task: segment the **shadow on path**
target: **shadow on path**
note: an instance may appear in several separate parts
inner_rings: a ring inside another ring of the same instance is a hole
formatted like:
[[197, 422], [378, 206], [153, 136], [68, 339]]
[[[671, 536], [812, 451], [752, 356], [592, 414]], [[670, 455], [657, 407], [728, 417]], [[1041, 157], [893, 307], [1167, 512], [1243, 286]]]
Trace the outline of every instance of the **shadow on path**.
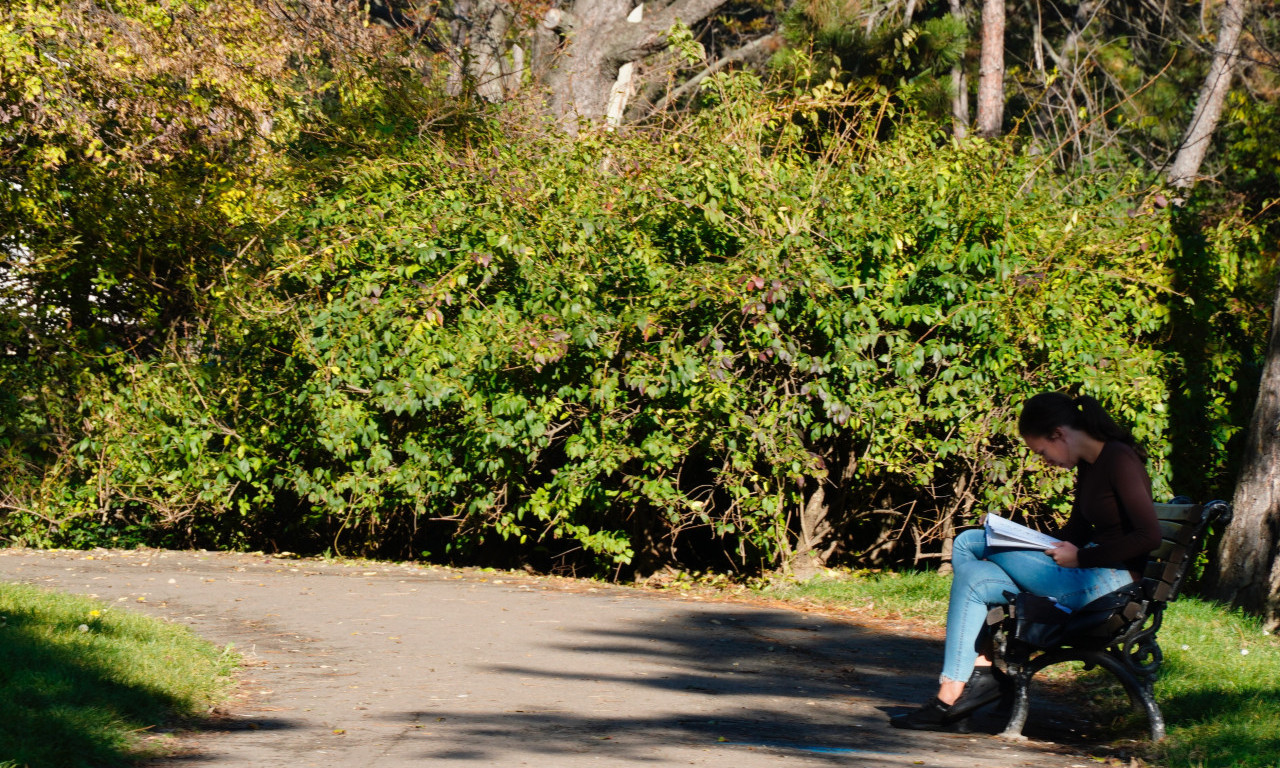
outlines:
[[[604, 760], [663, 761], [661, 744], [717, 750], [764, 750], [801, 755], [812, 761], [846, 764], [853, 757], [909, 765], [920, 759], [922, 743], [977, 739], [1000, 730], [1004, 723], [992, 714], [976, 718], [973, 736], [899, 731], [888, 727], [888, 717], [928, 699], [935, 689], [941, 640], [837, 622], [807, 614], [729, 608], [718, 612], [688, 611], [660, 620], [615, 627], [578, 629], [549, 651], [572, 654], [581, 661], [572, 669], [502, 664], [484, 670], [525, 680], [591, 684], [611, 692], [614, 705], [589, 716], [511, 700], [511, 708], [502, 713], [434, 709], [406, 712], [400, 720], [420, 733], [422, 758], [483, 762], [496, 759], [517, 743], [522, 751], [543, 755], [594, 754]], [[1073, 741], [1071, 730], [1049, 729], [1055, 740]], [[627, 709], [631, 697], [650, 702], [632, 714]], [[432, 742], [447, 732], [447, 744], [434, 749]], [[655, 691], [666, 706], [652, 706]]]

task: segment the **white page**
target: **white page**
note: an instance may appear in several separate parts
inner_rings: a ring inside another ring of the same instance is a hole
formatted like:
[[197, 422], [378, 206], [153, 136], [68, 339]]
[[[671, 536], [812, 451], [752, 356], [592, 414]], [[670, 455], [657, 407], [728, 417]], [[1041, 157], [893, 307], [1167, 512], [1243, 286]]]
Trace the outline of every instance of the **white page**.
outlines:
[[985, 525], [987, 545], [994, 547], [1010, 547], [1045, 550], [1049, 549], [1060, 542], [1060, 540], [1001, 517], [993, 513], [987, 513]]

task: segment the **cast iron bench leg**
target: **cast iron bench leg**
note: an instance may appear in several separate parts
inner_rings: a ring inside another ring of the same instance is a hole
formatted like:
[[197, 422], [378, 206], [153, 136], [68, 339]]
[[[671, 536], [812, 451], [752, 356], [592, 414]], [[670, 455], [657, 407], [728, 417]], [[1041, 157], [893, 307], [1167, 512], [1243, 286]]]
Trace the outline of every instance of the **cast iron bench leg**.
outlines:
[[1085, 660], [1087, 664], [1096, 664], [1105, 668], [1123, 685], [1133, 706], [1144, 711], [1149, 721], [1152, 742], [1160, 741], [1165, 735], [1165, 726], [1162, 713], [1154, 697], [1154, 675], [1137, 676], [1124, 663], [1111, 654], [1104, 652], [1089, 654]]
[[1021, 738], [1023, 729], [1029, 714], [1029, 692], [1030, 680], [1034, 672], [1030, 671], [1019, 671], [1014, 673], [1015, 689], [1013, 704], [1010, 717], [1001, 736], [1008, 738]]
[[[1123, 686], [1134, 708], [1142, 710], [1146, 715], [1149, 723], [1152, 742], [1159, 741], [1165, 737], [1165, 725], [1162, 714], [1154, 695], [1154, 674], [1140, 677], [1127, 668], [1121, 660], [1104, 651], [1092, 651], [1070, 657], [1085, 663], [1087, 668], [1101, 666], [1113, 675]], [[1001, 736], [1007, 738], [1020, 738], [1029, 714], [1029, 698], [1031, 677], [1043, 667], [1035, 665], [1025, 671], [1010, 671], [1015, 681], [1015, 691], [1012, 711]]]

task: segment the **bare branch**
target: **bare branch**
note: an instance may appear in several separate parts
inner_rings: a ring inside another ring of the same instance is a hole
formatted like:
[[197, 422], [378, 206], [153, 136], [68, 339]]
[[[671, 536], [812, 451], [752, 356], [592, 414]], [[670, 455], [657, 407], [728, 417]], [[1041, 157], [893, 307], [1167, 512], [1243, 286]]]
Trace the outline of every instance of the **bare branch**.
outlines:
[[654, 13], [650, 18], [639, 23], [630, 23], [620, 19], [610, 31], [609, 37], [615, 41], [607, 58], [619, 64], [637, 60], [662, 49], [668, 44], [668, 35], [673, 25], [678, 21], [691, 26], [709, 17], [721, 8], [729, 0], [678, 0]]
[[1167, 179], [1172, 186], [1184, 189], [1193, 185], [1208, 149], [1209, 143], [1219, 121], [1238, 57], [1239, 42], [1245, 13], [1245, 0], [1227, 0], [1222, 7], [1219, 33], [1213, 61], [1199, 93], [1194, 114], [1185, 132], [1177, 154], [1168, 170]]
[[736, 62], [757, 60], [775, 52], [782, 45], [782, 36], [775, 33], [752, 41], [724, 55], [679, 87], [671, 91], [659, 102], [645, 113], [644, 117], [663, 111], [696, 89], [705, 78]]

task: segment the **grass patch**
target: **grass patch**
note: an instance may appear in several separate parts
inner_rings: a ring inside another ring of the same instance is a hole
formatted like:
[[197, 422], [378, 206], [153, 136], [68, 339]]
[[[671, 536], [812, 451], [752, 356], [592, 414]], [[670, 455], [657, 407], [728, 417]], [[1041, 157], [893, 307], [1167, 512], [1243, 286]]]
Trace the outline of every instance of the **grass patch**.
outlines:
[[[1261, 621], [1213, 603], [1185, 597], [1168, 606], [1159, 636], [1165, 659], [1155, 692], [1166, 721], [1167, 739], [1145, 749], [1148, 762], [1173, 768], [1274, 768], [1280, 765], [1280, 640], [1263, 632]], [[833, 574], [802, 583], [772, 584], [760, 590], [762, 594], [788, 600], [802, 600], [838, 607], [868, 610], [878, 615], [898, 615], [943, 625], [951, 578], [932, 572], [875, 573], [871, 574]], [[1080, 685], [1108, 694], [1088, 697], [1096, 702], [1098, 720], [1122, 718], [1122, 738], [1142, 737], [1147, 728], [1143, 715], [1129, 715], [1126, 695], [1107, 673], [1097, 670], [1081, 674]]]
[[39, 768], [54, 766], [69, 768], [119, 766], [168, 751], [168, 740], [156, 738], [149, 730], [203, 715], [229, 692], [237, 659], [229, 650], [221, 651], [183, 626], [163, 623], [141, 615], [112, 609], [83, 597], [39, 590], [23, 585], [0, 583], [0, 701], [3, 711], [0, 726], [0, 766]]
[[1269, 768], [1280, 765], [1280, 644], [1275, 637], [1263, 633], [1261, 621], [1212, 603], [1183, 598], [1169, 606], [1159, 637], [1166, 657], [1157, 686], [1157, 698], [1169, 724], [1169, 739], [1156, 746], [1155, 754], [1170, 766], [1227, 766]]
[[940, 626], [944, 626], [951, 580], [934, 572], [906, 571], [902, 572], [846, 573], [831, 571], [826, 574], [803, 582], [774, 582], [761, 588], [760, 593], [774, 598], [797, 601], [801, 600], [847, 609], [851, 607], [872, 612], [877, 615], [905, 617]]

